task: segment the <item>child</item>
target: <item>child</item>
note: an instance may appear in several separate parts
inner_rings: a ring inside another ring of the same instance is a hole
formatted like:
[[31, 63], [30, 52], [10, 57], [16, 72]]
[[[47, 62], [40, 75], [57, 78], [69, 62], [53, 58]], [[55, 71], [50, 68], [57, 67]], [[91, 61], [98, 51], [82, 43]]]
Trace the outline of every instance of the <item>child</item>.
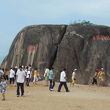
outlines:
[[1, 78], [0, 85], [0, 91], [2, 94], [3, 100], [2, 98], [3, 102], [5, 99], [5, 95], [7, 84], [4, 78]]

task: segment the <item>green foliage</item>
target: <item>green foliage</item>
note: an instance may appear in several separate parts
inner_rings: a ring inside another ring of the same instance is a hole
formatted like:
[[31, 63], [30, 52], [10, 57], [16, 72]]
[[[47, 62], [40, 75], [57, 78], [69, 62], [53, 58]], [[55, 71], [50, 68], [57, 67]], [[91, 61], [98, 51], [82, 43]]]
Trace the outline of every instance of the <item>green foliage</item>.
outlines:
[[83, 20], [84, 21], [77, 20], [79, 21], [75, 21], [69, 25], [80, 25], [87, 26], [96, 25], [94, 24], [89, 21]]

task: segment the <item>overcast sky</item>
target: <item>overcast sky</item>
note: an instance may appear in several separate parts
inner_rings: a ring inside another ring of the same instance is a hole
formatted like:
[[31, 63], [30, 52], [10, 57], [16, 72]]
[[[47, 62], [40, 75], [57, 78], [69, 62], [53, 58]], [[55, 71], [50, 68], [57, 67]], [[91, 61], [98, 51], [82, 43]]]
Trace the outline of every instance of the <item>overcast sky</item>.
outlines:
[[72, 22], [80, 20], [86, 20], [91, 22], [95, 24], [98, 24], [110, 26], [110, 0], [0, 0], [0, 43], [0, 57], [2, 57], [2, 58], [8, 54], [8, 51], [11, 44], [17, 33], [24, 27], [29, 25], [42, 24], [69, 24]]

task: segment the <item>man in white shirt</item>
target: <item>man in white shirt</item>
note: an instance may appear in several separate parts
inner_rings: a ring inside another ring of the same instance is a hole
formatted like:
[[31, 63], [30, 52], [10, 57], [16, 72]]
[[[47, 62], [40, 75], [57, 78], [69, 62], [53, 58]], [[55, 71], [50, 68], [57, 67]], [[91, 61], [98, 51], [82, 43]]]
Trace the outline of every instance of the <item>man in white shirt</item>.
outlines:
[[29, 86], [31, 74], [31, 70], [28, 70], [26, 74], [26, 85]]
[[66, 78], [67, 80], [66, 73], [66, 69], [63, 69], [63, 70], [60, 75], [60, 83], [58, 88], [58, 92], [60, 92], [61, 89], [63, 85], [64, 85], [66, 92], [69, 92], [69, 90], [66, 83]]
[[17, 86], [17, 97], [19, 97], [20, 93], [19, 87], [20, 89], [21, 87], [21, 96], [25, 95], [24, 94], [24, 86], [25, 76], [25, 72], [20, 65], [18, 72], [17, 70], [17, 72], [16, 76]]
[[10, 84], [14, 84], [14, 82], [15, 78], [14, 80], [15, 73], [14, 69], [11, 68], [9, 77], [10, 79]]

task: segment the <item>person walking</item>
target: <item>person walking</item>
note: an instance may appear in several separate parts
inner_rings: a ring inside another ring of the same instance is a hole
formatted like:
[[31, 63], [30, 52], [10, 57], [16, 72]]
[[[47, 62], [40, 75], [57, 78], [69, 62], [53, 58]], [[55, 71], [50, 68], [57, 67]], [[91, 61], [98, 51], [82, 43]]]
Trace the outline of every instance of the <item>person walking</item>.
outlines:
[[10, 71], [10, 75], [9, 76], [10, 80], [10, 84], [11, 84], [15, 85], [14, 84], [15, 79], [14, 78], [15, 72], [13, 68], [11, 68]]
[[70, 84], [70, 86], [73, 85], [73, 87], [76, 82], [76, 73], [77, 69], [74, 69], [72, 75], [71, 79], [72, 81]]
[[17, 70], [17, 72], [16, 76], [17, 88], [17, 97], [19, 97], [20, 95], [20, 90], [19, 90], [21, 87], [21, 96], [23, 96], [24, 94], [24, 86], [25, 76], [25, 72], [20, 65], [18, 72]]
[[55, 78], [55, 71], [54, 73], [53, 68], [50, 68], [49, 73], [49, 79], [50, 83], [49, 90], [52, 91], [55, 85], [54, 76]]
[[39, 74], [37, 68], [35, 68], [33, 78], [34, 76], [33, 83], [35, 85], [37, 85], [37, 83], [36, 83], [39, 79]]
[[26, 86], [29, 86], [31, 75], [31, 70], [28, 70], [26, 74]]
[[48, 86], [49, 74], [49, 69], [46, 67], [44, 75], [45, 81], [45, 86]]
[[66, 69], [64, 68], [60, 75], [60, 83], [58, 88], [58, 92], [60, 92], [63, 85], [64, 85], [66, 92], [69, 92], [69, 90], [67, 86], [66, 79], [67, 81], [66, 73]]

